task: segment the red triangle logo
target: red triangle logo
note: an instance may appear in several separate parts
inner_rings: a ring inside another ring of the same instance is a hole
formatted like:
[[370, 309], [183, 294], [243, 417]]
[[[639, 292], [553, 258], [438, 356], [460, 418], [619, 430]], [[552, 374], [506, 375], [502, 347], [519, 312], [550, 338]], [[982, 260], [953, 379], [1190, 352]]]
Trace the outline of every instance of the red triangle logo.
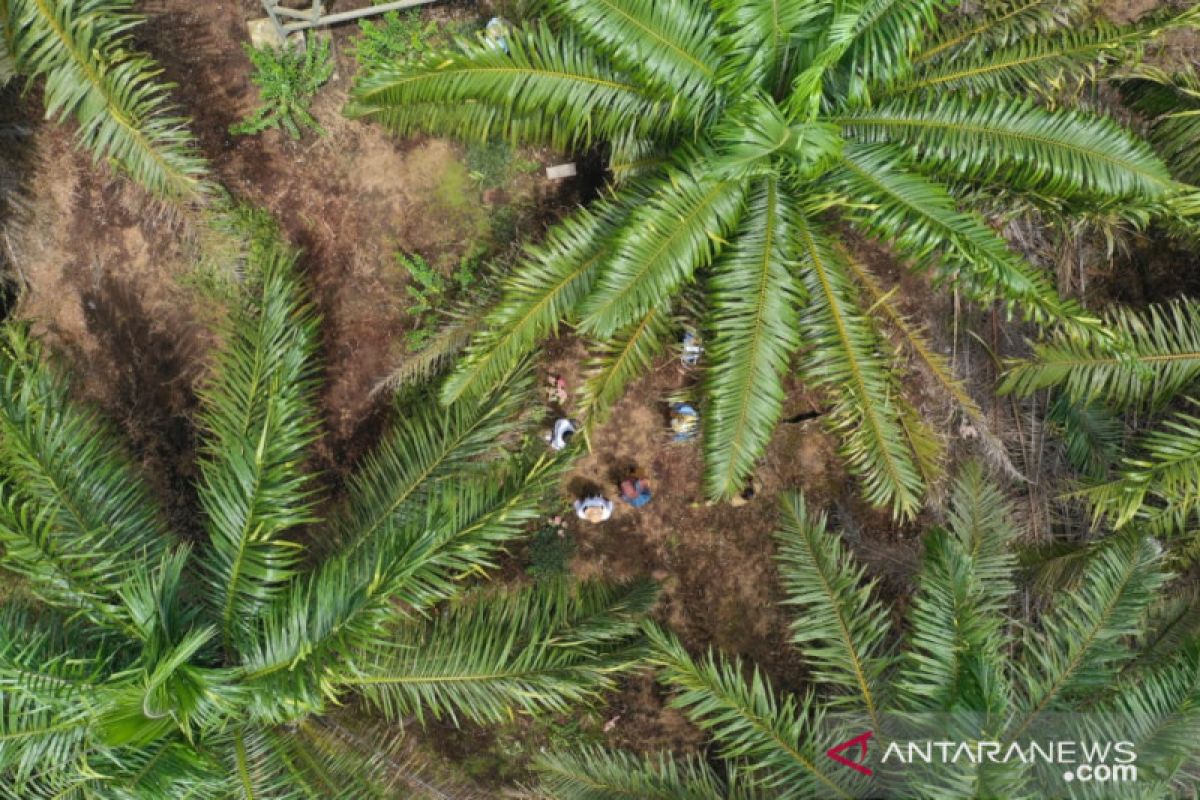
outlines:
[[[868, 749], [868, 742], [873, 735], [873, 731], [867, 731], [832, 747], [825, 753], [833, 760], [862, 774], [869, 776], [873, 775], [873, 770], [863, 764], [867, 757]], [[844, 751], [855, 747], [859, 749], [858, 758], [855, 760], [843, 755]]]

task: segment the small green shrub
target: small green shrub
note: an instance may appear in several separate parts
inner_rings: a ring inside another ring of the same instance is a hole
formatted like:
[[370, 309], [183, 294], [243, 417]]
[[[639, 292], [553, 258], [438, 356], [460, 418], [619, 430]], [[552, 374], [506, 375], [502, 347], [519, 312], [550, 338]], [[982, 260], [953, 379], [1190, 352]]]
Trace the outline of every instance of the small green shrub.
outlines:
[[325, 132], [309, 111], [314, 94], [332, 75], [334, 68], [329, 41], [319, 37], [309, 37], [302, 51], [289, 45], [277, 50], [269, 47], [257, 48], [246, 45], [246, 51], [256, 71], [251, 80], [260, 88], [262, 104], [249, 118], [230, 127], [230, 132], [236, 135], [256, 134], [273, 127], [285, 130], [292, 139], [300, 139], [303, 128], [309, 128], [323, 136]]
[[473, 253], [463, 256], [449, 278], [445, 277], [421, 255], [397, 252], [395, 256], [397, 262], [405, 271], [411, 280], [405, 289], [412, 302], [408, 310], [415, 320], [414, 328], [405, 335], [410, 350], [420, 350], [436, 332], [438, 324], [438, 315], [455, 299], [472, 288], [477, 283], [480, 264], [479, 256]]
[[509, 177], [512, 154], [511, 148], [505, 142], [490, 142], [482, 144], [472, 144], [468, 146], [466, 154], [466, 165], [471, 179], [485, 189], [501, 186]]
[[355, 59], [361, 71], [367, 72], [391, 65], [401, 65], [413, 63], [429, 53], [442, 48], [449, 44], [454, 35], [463, 32], [464, 26], [459, 23], [422, 22], [420, 11], [386, 12], [381, 19], [359, 21], [360, 36], [355, 45]]

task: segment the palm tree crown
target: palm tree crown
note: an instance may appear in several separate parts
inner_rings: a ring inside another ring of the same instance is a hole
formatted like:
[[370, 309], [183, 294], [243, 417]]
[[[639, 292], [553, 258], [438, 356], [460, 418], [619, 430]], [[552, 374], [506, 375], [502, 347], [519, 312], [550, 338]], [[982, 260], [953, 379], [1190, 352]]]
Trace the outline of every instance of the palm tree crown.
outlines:
[[1059, 108], [1053, 111], [1022, 98], [1029, 84], [1058, 85], [1090, 75], [1170, 27], [1196, 21], [1200, 11], [1128, 27], [1078, 26], [1085, 3], [1020, 1], [989, 17], [938, 22], [951, 2], [874, 0], [545, 0], [539, 22], [510, 32], [503, 45], [467, 42], [416, 65], [387, 68], [360, 82], [349, 113], [372, 117], [404, 134], [424, 129], [478, 140], [496, 137], [576, 149], [603, 143], [617, 185], [607, 196], [559, 224], [517, 267], [468, 355], [444, 389], [443, 400], [479, 396], [563, 320], [601, 344], [603, 354], [583, 396], [590, 419], [602, 412], [665, 345], [685, 287], [703, 286], [710, 359], [705, 384], [706, 485], [712, 497], [730, 496], [740, 490], [774, 429], [784, 401], [782, 379], [798, 352], [802, 379], [830, 394], [829, 424], [843, 437], [843, 454], [871, 501], [906, 517], [915, 513], [936, 466], [937, 444], [900, 391], [874, 315], [911, 339], [904, 352], [924, 361], [969, 415], [978, 412], [940, 357], [896, 309], [893, 300], [839, 240], [847, 226], [876, 238], [980, 302], [1002, 301], [1038, 323], [1057, 323], [1081, 338], [1103, 336], [1094, 318], [1058, 295], [1046, 277], [1014, 254], [979, 214], [960, 209], [967, 190], [1003, 188], [1078, 211], [1118, 208], [1129, 214], [1165, 211], [1183, 190], [1146, 144], [1102, 116]]
[[[254, 245], [246, 271], [244, 301], [235, 313], [201, 399], [203, 440], [198, 487], [206, 538], [193, 549], [169, 533], [148, 490], [106, 425], [69, 399], [67, 387], [22, 327], [4, 329], [0, 356], [0, 566], [23, 577], [28, 602], [8, 601], [0, 614], [0, 793], [7, 797], [176, 798], [382, 797], [393, 782], [384, 741], [373, 752], [343, 741], [323, 713], [350, 693], [392, 718], [436, 716], [495, 722], [517, 711], [560, 710], [612, 684], [612, 676], [638, 659], [637, 618], [655, 596], [651, 584], [486, 590], [464, 586], [464, 577], [486, 571], [501, 548], [519, 534], [562, 469], [560, 461], [530, 458], [504, 444], [522, 438], [514, 413], [528, 400], [518, 379], [480, 403], [406, 414], [351, 481], [347, 500], [322, 519], [314, 479], [301, 466], [318, 430], [314, 411], [316, 322], [291, 271], [294, 255], [274, 242]], [[326, 542], [327, 557], [310, 559], [296, 536], [303, 525]]]
[[[675, 693], [672, 703], [714, 738], [721, 769], [700, 758], [646, 757], [594, 748], [548, 754], [538, 762], [543, 783], [531, 796], [544, 800], [616, 800], [620, 798], [731, 800], [891, 796], [922, 797], [1118, 796], [1165, 797], [1195, 792], [1197, 759], [1193, 743], [1200, 721], [1200, 647], [1171, 633], [1174, 619], [1150, 613], [1167, 578], [1160, 548], [1152, 539], [1132, 532], [1107, 539], [1089, 553], [1078, 574], [1030, 617], [1018, 611], [1014, 541], [1021, 533], [1002, 494], [971, 466], [956, 478], [945, 526], [927, 533], [917, 588], [907, 612], [903, 648], [891, 631], [891, 615], [822, 515], [811, 513], [800, 495], [784, 497], [777, 557], [789, 605], [797, 610], [791, 636], [817, 686], [798, 696], [776, 691], [764, 675], [716, 652], [694, 659], [672, 635], [653, 630], [653, 656], [663, 684]], [[1044, 771], [1032, 764], [953, 763], [885, 770], [879, 757], [889, 738], [1011, 743], [1045, 736], [1051, 729], [1078, 736], [1115, 736], [1132, 743], [1137, 753], [1138, 780], [1128, 786], [1067, 787], [1060, 766]], [[864, 730], [872, 730], [875, 774], [870, 779], [827, 758], [826, 749]], [[1080, 714], [1069, 727], [1062, 723], [1071, 713]]]

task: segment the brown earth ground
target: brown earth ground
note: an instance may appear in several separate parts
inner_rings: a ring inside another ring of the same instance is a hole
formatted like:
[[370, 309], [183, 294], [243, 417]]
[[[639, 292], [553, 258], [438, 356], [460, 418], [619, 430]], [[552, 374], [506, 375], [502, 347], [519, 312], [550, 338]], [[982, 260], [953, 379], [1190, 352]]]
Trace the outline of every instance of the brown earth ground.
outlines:
[[[323, 399], [326, 429], [319, 466], [343, 475], [373, 442], [386, 415], [386, 403], [370, 391], [403, 356], [402, 336], [413, 324], [406, 312], [405, 277], [392, 256], [398, 250], [419, 253], [441, 268], [456, 263], [473, 241], [488, 237], [495, 208], [469, 180], [460, 147], [440, 139], [393, 140], [371, 125], [348, 121], [340, 113], [353, 77], [352, 25], [334, 31], [338, 71], [319, 96], [314, 112], [329, 134], [294, 142], [274, 131], [253, 137], [233, 137], [227, 130], [257, 103], [243, 49], [246, 20], [261, 15], [254, 0], [154, 0], [141, 4], [150, 21], [138, 33], [139, 42], [162, 63], [219, 179], [235, 196], [270, 210], [304, 252], [302, 264], [323, 317], [327, 381]], [[815, 506], [830, 509], [845, 525], [848, 540], [892, 596], [902, 596], [917, 559], [914, 528], [895, 527], [886, 515], [864, 508], [818, 418], [782, 425], [761, 466], [762, 495], [743, 508], [703, 503], [699, 447], [668, 441], [666, 399], [697, 380], [669, 358], [655, 372], [637, 384], [590, 440], [591, 449], [564, 487], [564, 499], [595, 485], [615, 496], [615, 481], [633, 467], [652, 481], [655, 500], [641, 511], [619, 505], [612, 520], [598, 527], [570, 523], [579, 547], [572, 567], [579, 576], [618, 578], [651, 575], [664, 586], [657, 616], [696, 650], [712, 646], [753, 661], [784, 686], [799, 687], [804, 670], [786, 644], [788, 616], [777, 604], [782, 594], [771, 562], [775, 496], [783, 488], [802, 488]], [[69, 130], [43, 125], [38, 131], [28, 222], [7, 241], [26, 285], [17, 316], [31, 321], [79, 375], [81, 391], [120, 422], [183, 529], [195, 527], [192, 414], [197, 383], [213, 341], [209, 326], [215, 310], [195, 278], [192, 251], [179, 235], [184, 225], [74, 149]], [[588, 736], [639, 749], [695, 747], [702, 737], [678, 715], [663, 708], [663, 696], [649, 677], [633, 678], [608, 705], [578, 722]], [[513, 750], [512, 741], [545, 741], [545, 730], [518, 723], [504, 731], [436, 729], [439, 750], [466, 762], [482, 780], [517, 777], [526, 751]], [[587, 187], [555, 185], [527, 175], [507, 188], [501, 200], [517, 207], [528, 238]], [[889, 284], [900, 281], [926, 319], [955, 314], [944, 302], [929, 304], [929, 289], [875, 254], [871, 259]], [[579, 387], [583, 347], [567, 338], [549, 345], [544, 367]], [[820, 409], [820, 400], [793, 386], [784, 418]], [[1128, 19], [1157, 4], [1151, 0], [1107, 3], [1114, 17]], [[946, 412], [919, 381], [911, 398], [936, 415]], [[973, 318], [993, 341], [1005, 335], [995, 318]], [[478, 14], [466, 4], [427, 13]], [[993, 378], [986, 367], [978, 371], [981, 387]], [[532, 154], [548, 164], [553, 154]]]

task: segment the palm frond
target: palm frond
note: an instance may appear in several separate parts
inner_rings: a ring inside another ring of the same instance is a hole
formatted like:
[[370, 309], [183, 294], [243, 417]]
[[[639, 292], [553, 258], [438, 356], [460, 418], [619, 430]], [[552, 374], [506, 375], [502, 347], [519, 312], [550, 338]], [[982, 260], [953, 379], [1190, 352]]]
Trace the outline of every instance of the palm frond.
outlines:
[[906, 256], [920, 263], [936, 252], [942, 256], [938, 271], [953, 278], [978, 302], [998, 301], [1020, 308], [1025, 317], [1042, 324], [1059, 324], [1069, 332], [1098, 341], [1108, 341], [1110, 336], [1098, 319], [1088, 314], [1075, 303], [1061, 298], [1046, 276], [1025, 263], [979, 217], [957, 211], [951, 196], [939, 185], [904, 169], [907, 162], [902, 153], [889, 145], [847, 145], [843, 155], [844, 172], [840, 180], [850, 195], [869, 205], [870, 211], [851, 210], [848, 215], [861, 227], [897, 247]]
[[[631, 134], [649, 135], [671, 129], [680, 116], [671, 103], [612, 67], [568, 31], [553, 31], [544, 25], [529, 29], [513, 29], [506, 35], [507, 50], [482, 42], [439, 53], [411, 66], [396, 65], [366, 76], [356, 84], [347, 112], [355, 118], [380, 116], [400, 136], [442, 125], [446, 132], [479, 140], [495, 137], [512, 139], [515, 131], [560, 149], [573, 149]], [[433, 115], [393, 114], [391, 110], [414, 106], [446, 109], [479, 107], [481, 111], [451, 111]]]
[[630, 213], [622, 235], [617, 240], [592, 289], [580, 307], [580, 331], [599, 338], [609, 338], [636, 322], [651, 308], [666, 304], [672, 294], [692, 279], [695, 271], [708, 265], [741, 215], [745, 189], [741, 181], [695, 177], [687, 172], [675, 172], [661, 180], [647, 202]]
[[8, 326], [0, 335], [0, 483], [0, 540], [5, 548], [1, 564], [26, 576], [40, 596], [48, 602], [82, 610], [95, 624], [136, 636], [119, 601], [119, 590], [131, 576], [150, 570], [171, 542], [153, 498], [112, 432], [93, 411], [72, 402], [66, 381], [44, 360], [42, 349], [23, 326]]
[[203, 182], [206, 169], [183, 119], [172, 116], [168, 94], [169, 86], [156, 82], [160, 70], [149, 57], [132, 51], [129, 31], [142, 20], [131, 12], [129, 0], [75, 0], [51, 3], [40, 0], [7, 0], [3, 32], [18, 72], [33, 77], [45, 77], [46, 116], [61, 119], [72, 115], [79, 121], [79, 142], [98, 159], [111, 159], [156, 195], [191, 200], [206, 191]]
[[585, 382], [580, 393], [578, 411], [589, 430], [602, 423], [613, 406], [621, 397], [629, 384], [650, 369], [653, 361], [666, 347], [672, 330], [670, 308], [650, 308], [642, 319], [613, 338], [598, 345], [598, 352], [587, 364]]
[[[218, 765], [205, 753], [185, 742], [167, 740], [141, 749], [100, 750], [90, 755], [87, 765], [76, 773], [91, 777], [97, 782], [99, 791], [93, 796], [83, 792], [80, 797], [149, 798], [194, 798], [220, 796], [224, 784], [217, 776]], [[66, 800], [69, 794], [53, 794], [54, 800]]]
[[1200, 418], [1180, 411], [1136, 440], [1131, 449], [1136, 455], [1124, 457], [1115, 478], [1108, 482], [1083, 489], [1077, 492], [1092, 503], [1095, 516], [1107, 518], [1115, 528], [1121, 528], [1135, 521], [1155, 535], [1164, 536], [1179, 535], [1200, 518]]
[[777, 0], [713, 0], [712, 4], [717, 11], [718, 19], [727, 48], [720, 72], [720, 81], [734, 96], [746, 87], [761, 87], [775, 91], [790, 73], [796, 56], [796, 42], [805, 34], [811, 35], [812, 23], [829, 12], [829, 4], [821, 0], [800, 0], [782, 3]]
[[1012, 0], [1004, 3], [990, 3], [987, 12], [975, 17], [960, 15], [945, 19], [930, 43], [912, 58], [915, 63], [946, 61], [980, 49], [994, 49], [1009, 46], [1021, 40], [1042, 36], [1075, 22], [1081, 22], [1091, 9], [1090, 0]]
[[996, 96], [980, 97], [940, 94], [935, 97], [889, 100], [869, 109], [854, 111], [837, 118], [849, 135], [862, 142], [892, 142], [906, 147], [914, 162], [959, 180], [1003, 183], [1021, 190], [1067, 198], [1083, 196], [1104, 200], [1132, 197], [1156, 200], [1174, 191], [1174, 183], [1164, 164], [1145, 143], [1109, 119], [1066, 109], [1047, 111], [1026, 100]]
[[864, 4], [864, 10], [856, 25], [853, 42], [841, 59], [839, 68], [847, 76], [845, 98], [851, 102], [898, 80], [911, 69], [911, 57], [921, 47], [927, 32], [936, 29], [936, 18], [954, 3], [943, 0], [872, 0]]
[[847, 258], [846, 265], [854, 279], [866, 293], [870, 311], [877, 314], [888, 323], [888, 329], [900, 335], [904, 351], [916, 358], [926, 369], [946, 395], [952, 399], [973, 422], [982, 419], [982, 412], [978, 405], [968, 393], [962, 381], [955, 375], [952, 367], [943, 356], [934, 349], [917, 324], [908, 319], [893, 300], [896, 289], [885, 291], [874, 274], [857, 259]]
[[508, 455], [503, 446], [506, 440], [517, 438], [526, 429], [517, 416], [530, 404], [529, 374], [520, 373], [474, 402], [461, 402], [445, 407], [420, 402], [397, 409], [398, 421], [373, 452], [368, 454], [350, 482], [347, 499], [336, 508], [327, 524], [333, 540], [347, 551], [366, 546], [377, 548], [397, 535], [397, 531], [425, 518], [426, 507], [450, 485], [488, 471]]
[[1153, 667], [1167, 661], [1192, 643], [1200, 640], [1200, 587], [1190, 582], [1183, 586], [1173, 585], [1165, 597], [1152, 608], [1148, 620], [1146, 634], [1139, 643], [1137, 659], [1134, 663], [1138, 667]]
[[824, 756], [824, 750], [835, 742], [821, 740], [823, 714], [815, 705], [810, 694], [800, 699], [787, 695], [778, 697], [768, 680], [756, 668], [748, 679], [743, 676], [742, 664], [712, 653], [696, 662], [673, 636], [652, 627], [648, 630], [653, 647], [650, 663], [660, 668], [660, 682], [676, 691], [670, 705], [681, 710], [697, 725], [712, 734], [723, 757], [743, 759], [752, 781], [774, 792], [774, 797], [792, 800], [804, 797], [848, 798], [856, 795], [863, 782], [848, 769], [835, 770], [836, 764]]
[[1118, 461], [1124, 433], [1123, 421], [1104, 406], [1097, 403], [1072, 402], [1066, 395], [1059, 394], [1046, 411], [1046, 421], [1059, 435], [1063, 441], [1068, 461], [1074, 469], [1091, 478], [1103, 478], [1112, 464]]
[[339, 684], [355, 690], [390, 718], [413, 716], [501, 722], [517, 711], [563, 713], [573, 705], [591, 701], [615, 685], [615, 678], [639, 663], [638, 620], [654, 601], [657, 588], [645, 582], [612, 587], [589, 584], [573, 587], [541, 583], [515, 590], [471, 593], [437, 614], [430, 624], [403, 624], [386, 649], [373, 648], [372, 655], [361, 660], [358, 672], [341, 680]]
[[705, 482], [708, 495], [715, 499], [725, 499], [741, 491], [774, 430], [782, 409], [784, 395], [781, 378], [799, 344], [797, 305], [801, 288], [789, 269], [793, 239], [791, 229], [792, 209], [776, 180], [767, 177], [752, 191], [745, 216], [732, 244], [718, 260], [708, 290], [712, 298], [710, 366], [706, 373], [706, 394], [710, 400], [706, 408], [704, 442], [706, 462]]
[[564, 466], [560, 461], [542, 460], [501, 481], [493, 476], [455, 482], [427, 500], [423, 517], [412, 520], [385, 539], [372, 538], [367, 545], [352, 548], [325, 561], [306, 577], [294, 581], [291, 592], [278, 600], [265, 616], [257, 647], [243, 656], [248, 684], [262, 688], [255, 696], [261, 704], [256, 714], [282, 722], [295, 713], [295, 707], [320, 708], [324, 700], [337, 697], [338, 679], [363, 671], [358, 659], [389, 644], [391, 627], [401, 619], [405, 609], [420, 612], [455, 594], [460, 580], [467, 575], [486, 573], [505, 544], [520, 535], [524, 525], [538, 516], [543, 497], [556, 483]]
[[1005, 738], [1010, 741], [1019, 739], [1043, 714], [1063, 708], [1067, 702], [1107, 686], [1134, 654], [1128, 642], [1139, 630], [1149, 607], [1166, 578], [1161, 569], [1161, 547], [1153, 540], [1134, 533], [1111, 538], [1095, 551], [1074, 591], [1059, 594], [1052, 609], [1042, 618], [1039, 629], [1029, 631], [1023, 649], [1027, 656], [1014, 677], [1019, 689], [1018, 707]]
[[56, 783], [59, 778], [72, 772], [72, 766], [88, 749], [87, 732], [95, 717], [94, 686], [103, 680], [109, 656], [102, 651], [86, 654], [76, 643], [64, 641], [65, 630], [49, 628], [25, 609], [13, 605], [0, 609], [0, 788], [7, 788], [13, 797], [22, 797], [32, 784]]
[[543, 753], [535, 760], [533, 767], [539, 778], [538, 790], [541, 796], [560, 800], [723, 800], [728, 796], [725, 783], [701, 757], [695, 756], [674, 759], [668, 754], [641, 756], [624, 751], [585, 746], [570, 751]]
[[994, 720], [1010, 708], [1011, 690], [1005, 669], [1006, 655], [1003, 650], [1006, 607], [1014, 589], [1012, 577], [1017, 562], [1009, 547], [1019, 533], [1009, 520], [1013, 510], [1000, 491], [985, 480], [981, 469], [973, 463], [960, 470], [953, 488], [947, 530], [936, 529], [924, 539], [924, 560], [917, 594], [910, 612], [910, 645], [898, 688], [904, 703], [910, 710], [983, 712], [985, 720]]
[[826, 388], [837, 401], [830, 415], [834, 428], [845, 436], [841, 450], [851, 472], [863, 481], [866, 497], [877, 506], [890, 505], [896, 517], [911, 517], [919, 510], [925, 485], [902, 420], [906, 407], [885, 361], [879, 357], [880, 337], [871, 323], [857, 308], [852, 285], [845, 272], [844, 261], [822, 234], [807, 221], [798, 216], [794, 221], [808, 303], [801, 313], [801, 335], [810, 347], [801, 364], [801, 374], [811, 385]]
[[473, 341], [467, 355], [442, 387], [441, 397], [444, 403], [475, 398], [496, 386], [540, 341], [556, 332], [560, 321], [568, 317], [590, 290], [615, 233], [629, 211], [622, 204], [601, 203], [598, 208], [582, 209], [558, 223], [540, 245], [530, 246], [503, 286], [501, 299], [487, 315], [483, 330]]
[[200, 465], [199, 497], [206, 519], [209, 546], [201, 553], [200, 562], [224, 639], [229, 644], [253, 632], [257, 613], [282, 592], [301, 553], [298, 545], [281, 537], [298, 526], [313, 520], [313, 488], [302, 468], [307, 449], [316, 436], [314, 358], [317, 342], [316, 317], [306, 304], [294, 270], [295, 254], [276, 242], [265, 244], [252, 256], [245, 304], [235, 311], [209, 380], [201, 391], [200, 426], [205, 439]]
[[1106, 67], [1136, 62], [1144, 48], [1170, 30], [1195, 24], [1200, 17], [1200, 8], [1166, 15], [1154, 15], [1149, 19], [1128, 26], [1116, 26], [1100, 23], [1081, 29], [1069, 29], [1046, 35], [1035, 35], [992, 50], [972, 50], [955, 59], [939, 63], [927, 62], [925, 67], [917, 69], [911, 78], [895, 84], [888, 93], [896, 96], [952, 90], [965, 90], [978, 93], [998, 91], [1017, 91], [1024, 87], [1064, 86], [1081, 79], [1096, 78]]
[[1176, 178], [1194, 184], [1200, 182], [1200, 75], [1193, 69], [1170, 74], [1146, 65], [1134, 71], [1134, 77], [1119, 82], [1121, 93], [1127, 105], [1151, 119], [1150, 141], [1170, 166]]
[[883, 677], [890, 664], [886, 641], [891, 628], [887, 611], [872, 595], [876, 586], [864, 580], [864, 571], [844, 549], [837, 535], [827, 531], [824, 513], [810, 514], [802, 494], [790, 491], [781, 499], [781, 522], [776, 537], [778, 548], [776, 558], [787, 597], [784, 604], [796, 610], [790, 640], [799, 647], [816, 680], [841, 692], [825, 700], [828, 708], [849, 709], [865, 713], [876, 731], [880, 729], [881, 715], [888, 702]]
[[690, 116], [699, 117], [715, 103], [717, 90], [716, 77], [720, 62], [715, 25], [705, 3], [694, 0], [666, 3], [649, 0], [557, 0], [548, 7], [552, 14], [567, 21], [583, 39], [608, 56], [622, 71], [637, 76], [642, 83], [656, 88], [657, 92], [695, 109]]
[[0, 90], [11, 80], [16, 76], [16, 68], [11, 56], [7, 51], [7, 48], [0, 48]]
[[[1194, 744], [1200, 734], [1200, 648], [1194, 643], [1153, 669], [1143, 671], [1116, 685], [1110, 699], [1096, 707], [1095, 714], [1107, 723], [1104, 728], [1119, 726], [1120, 738], [1134, 743], [1137, 754], [1139, 784], [1169, 786], [1173, 793], [1190, 791], [1200, 769]], [[1116, 730], [1102, 730], [1101, 733], [1116, 734]]]
[[1109, 323], [1129, 345], [1123, 352], [1116, 354], [1093, 342], [1075, 339], [1064, 333], [1055, 334], [1046, 342], [1035, 345], [1033, 359], [1011, 365], [1001, 384], [1000, 391], [1024, 396], [1050, 386], [1060, 386], [1069, 398], [1078, 402], [1101, 401], [1115, 409], [1143, 406], [1157, 408], [1200, 378], [1200, 304], [1179, 301], [1166, 305], [1153, 305], [1142, 311], [1115, 308], [1107, 313]]

